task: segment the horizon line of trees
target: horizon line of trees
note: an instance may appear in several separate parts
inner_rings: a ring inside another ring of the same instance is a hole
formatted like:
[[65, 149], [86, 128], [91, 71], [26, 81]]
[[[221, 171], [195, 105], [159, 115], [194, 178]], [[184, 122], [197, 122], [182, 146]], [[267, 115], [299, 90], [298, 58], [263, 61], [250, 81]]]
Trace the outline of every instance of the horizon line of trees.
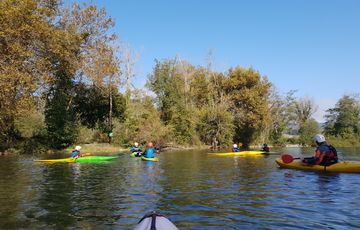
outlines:
[[[92, 5], [74, 5], [65, 8], [58, 0], [5, 0], [0, 2], [0, 151], [17, 146], [27, 152], [41, 148], [44, 152], [47, 148], [62, 149], [76, 143], [107, 142], [126, 145], [135, 141], [142, 143], [153, 141], [160, 147], [171, 143], [185, 145], [197, 145], [228, 146], [232, 143], [241, 143], [246, 149], [251, 144], [271, 143], [278, 146], [290, 142], [308, 145], [313, 143], [312, 136], [320, 131], [318, 124], [312, 117], [317, 108], [312, 99], [295, 97], [296, 90], [281, 95], [267, 78], [254, 69], [237, 66], [223, 73], [212, 70], [211, 52], [206, 66], [195, 66], [188, 62], [177, 57], [163, 60], [155, 60], [153, 72], [148, 76], [146, 88], [154, 93], [155, 97], [148, 96], [143, 89], [131, 89], [131, 79], [133, 75], [134, 55], [128, 47], [118, 46], [117, 36], [112, 31], [115, 22], [107, 15], [105, 10]], [[360, 106], [359, 97], [355, 95], [344, 95], [335, 106], [327, 111], [326, 121], [323, 131], [332, 141], [341, 140], [350, 144], [360, 143]], [[299, 138], [295, 140], [284, 137], [285, 133], [298, 134]], [[125, 93], [120, 93], [119, 89], [125, 86]]]

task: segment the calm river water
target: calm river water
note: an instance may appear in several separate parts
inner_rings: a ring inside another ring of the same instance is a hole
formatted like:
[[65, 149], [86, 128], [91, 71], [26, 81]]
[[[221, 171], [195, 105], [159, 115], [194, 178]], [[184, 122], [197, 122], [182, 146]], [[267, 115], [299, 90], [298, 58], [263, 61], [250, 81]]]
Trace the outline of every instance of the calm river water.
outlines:
[[[360, 174], [334, 174], [299, 171], [287, 169], [279, 169], [274, 161], [277, 156], [239, 157], [213, 157], [202, 151], [179, 151], [159, 153], [159, 162], [145, 162], [125, 154], [119, 154], [119, 158], [109, 163], [66, 163], [46, 164], [33, 162], [34, 156], [0, 156], [0, 229], [132, 229], [145, 213], [154, 210], [166, 215], [180, 229], [341, 229], [360, 228]], [[360, 160], [360, 149], [339, 149], [343, 154], [344, 159]], [[311, 153], [310, 149], [291, 148], [279, 150], [294, 154]]]

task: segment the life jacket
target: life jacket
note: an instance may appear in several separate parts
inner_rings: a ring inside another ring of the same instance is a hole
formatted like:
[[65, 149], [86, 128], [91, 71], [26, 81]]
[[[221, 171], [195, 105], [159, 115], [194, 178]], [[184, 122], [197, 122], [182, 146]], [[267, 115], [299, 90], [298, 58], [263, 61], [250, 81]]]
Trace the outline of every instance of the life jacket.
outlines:
[[239, 152], [241, 151], [237, 148], [232, 148], [232, 152]]
[[269, 147], [266, 146], [265, 148], [264, 146], [262, 150], [265, 152], [269, 152], [270, 151]]
[[130, 150], [132, 153], [135, 152], [141, 152], [142, 151], [141, 147], [138, 147], [132, 146]]
[[318, 146], [315, 152], [316, 164], [321, 165], [327, 166], [338, 162], [338, 158], [337, 151], [333, 146], [326, 144], [320, 144], [322, 145]]
[[154, 158], [154, 149], [152, 148], [147, 148], [145, 153], [145, 157], [148, 158]]
[[72, 159], [73, 158], [76, 158], [80, 156], [80, 151], [76, 150], [73, 150], [71, 154]]

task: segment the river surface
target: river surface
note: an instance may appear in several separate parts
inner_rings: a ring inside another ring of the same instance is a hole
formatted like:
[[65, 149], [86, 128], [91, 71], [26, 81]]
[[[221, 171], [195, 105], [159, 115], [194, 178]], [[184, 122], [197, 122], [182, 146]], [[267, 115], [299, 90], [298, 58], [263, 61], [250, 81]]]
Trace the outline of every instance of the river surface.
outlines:
[[[106, 163], [62, 163], [48, 164], [32, 162], [34, 159], [45, 158], [47, 156], [0, 156], [0, 229], [132, 229], [145, 213], [155, 210], [168, 217], [180, 229], [345, 229], [360, 228], [360, 174], [336, 174], [309, 172], [278, 168], [274, 161], [279, 156], [217, 157], [211, 156], [205, 151], [177, 151], [158, 154], [159, 162], [144, 162], [137, 158], [132, 158], [127, 154], [119, 154], [119, 159]], [[345, 148], [340, 150], [344, 159], [360, 160], [360, 148]], [[296, 155], [302, 153], [311, 153], [312, 149], [296, 148], [278, 150]]]

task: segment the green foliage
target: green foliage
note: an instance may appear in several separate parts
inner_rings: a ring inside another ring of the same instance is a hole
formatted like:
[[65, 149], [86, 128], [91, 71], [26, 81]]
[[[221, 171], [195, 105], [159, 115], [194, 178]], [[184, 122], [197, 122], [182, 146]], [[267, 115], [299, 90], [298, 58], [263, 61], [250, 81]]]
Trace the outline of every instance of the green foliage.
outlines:
[[326, 134], [343, 137], [344, 138], [349, 138], [355, 135], [360, 135], [360, 104], [359, 100], [355, 97], [345, 95], [337, 103], [334, 108], [327, 110], [325, 129]]
[[176, 60], [167, 60], [163, 62], [156, 61], [155, 67], [152, 75], [148, 77], [147, 87], [153, 91], [158, 96], [156, 97], [160, 112], [160, 117], [164, 124], [172, 127], [176, 141], [181, 144], [196, 142], [197, 137], [196, 136], [194, 120], [194, 115], [190, 96], [189, 83], [193, 75], [188, 72], [192, 72], [194, 68], [190, 65], [179, 62]]
[[59, 73], [58, 75], [59, 79], [47, 96], [47, 101], [45, 113], [45, 120], [47, 127], [47, 133], [49, 142], [51, 147], [57, 149], [65, 148], [72, 144], [76, 139], [78, 130], [77, 129], [77, 121], [75, 112], [71, 106], [70, 107], [71, 90], [73, 87], [73, 82], [68, 79], [66, 75]]
[[301, 124], [299, 131], [299, 143], [304, 146], [310, 146], [314, 144], [313, 138], [318, 132], [319, 134], [319, 127], [317, 122], [313, 119], [308, 119], [308, 120]]
[[199, 121], [197, 125], [197, 130], [199, 134], [200, 138], [204, 143], [211, 144], [215, 141], [220, 145], [226, 146], [231, 144], [234, 133], [233, 117], [232, 114], [222, 107], [224, 106], [216, 106], [212, 107], [204, 107], [200, 112], [200, 117]]
[[125, 115], [125, 122], [122, 124], [118, 123], [114, 128], [114, 138], [116, 142], [121, 143], [131, 143], [138, 142], [142, 144], [152, 141], [158, 145], [162, 145], [167, 142], [172, 140], [173, 136], [172, 127], [169, 125], [166, 126], [161, 122], [159, 113], [154, 106], [153, 100], [151, 97], [143, 95], [141, 92], [135, 92], [135, 93], [132, 99], [129, 103]]
[[269, 115], [268, 100], [270, 87], [271, 85], [265, 77], [264, 78], [256, 71], [252, 69], [245, 69], [237, 66], [235, 69], [230, 69], [228, 76], [225, 82], [225, 91], [227, 95], [229, 95], [232, 102], [232, 109], [234, 116], [235, 132], [234, 141], [243, 143], [244, 147], [248, 147], [260, 132], [266, 125], [270, 119]]
[[[100, 123], [106, 123], [108, 119], [109, 113], [109, 98], [103, 95], [101, 91], [97, 88], [93, 86], [87, 86], [82, 84], [76, 87], [77, 93], [73, 101], [75, 109], [80, 118], [81, 124], [93, 129]], [[125, 103], [125, 98], [119, 93], [117, 89], [113, 89], [112, 98], [113, 96], [113, 102], [112, 111], [113, 117], [118, 119], [123, 122], [124, 116], [126, 106]], [[107, 128], [103, 131], [106, 132]]]
[[19, 133], [22, 138], [30, 138], [38, 136], [45, 136], [46, 130], [46, 128], [44, 120], [44, 115], [39, 112], [35, 111], [32, 114], [31, 111], [28, 115], [28, 113], [21, 114], [20, 116], [17, 116], [14, 122], [15, 124], [15, 128]]

